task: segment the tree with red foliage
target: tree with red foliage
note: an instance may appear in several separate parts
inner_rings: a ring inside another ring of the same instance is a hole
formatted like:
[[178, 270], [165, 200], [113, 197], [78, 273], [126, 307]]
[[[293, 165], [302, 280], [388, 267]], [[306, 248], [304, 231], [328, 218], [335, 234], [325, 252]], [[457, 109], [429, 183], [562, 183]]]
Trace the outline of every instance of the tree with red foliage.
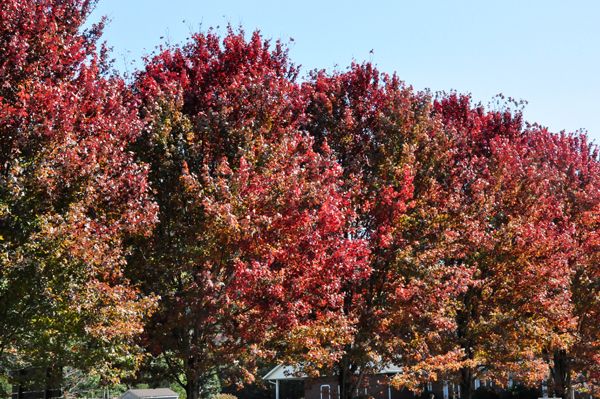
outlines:
[[569, 284], [564, 288], [570, 291], [570, 309], [566, 309], [553, 328], [559, 339], [546, 342], [544, 356], [549, 366], [549, 379], [548, 388], [554, 397], [570, 398], [575, 389], [596, 393], [600, 386], [600, 364], [597, 355], [600, 343], [600, 335], [598, 315], [600, 311], [597, 292], [599, 275], [598, 256], [599, 243], [598, 238], [600, 202], [600, 161], [597, 147], [589, 143], [584, 134], [551, 134], [546, 129], [532, 125], [531, 130], [540, 138], [538, 144], [540, 155], [550, 167], [559, 172], [560, 179], [554, 181], [551, 188], [552, 196], [560, 201], [562, 214], [571, 227], [572, 250], [569, 254]]
[[354, 217], [349, 201], [338, 182], [341, 171], [325, 145], [320, 155], [313, 150], [313, 140], [298, 129], [305, 107], [295, 79], [297, 73], [279, 42], [273, 49], [255, 32], [247, 42], [243, 33], [230, 30], [224, 39], [211, 32], [196, 34], [184, 48], [167, 48], [147, 61], [146, 69], [137, 76], [135, 87], [143, 101], [141, 112], [147, 123], [143, 134], [132, 148], [140, 161], [150, 164], [149, 178], [159, 207], [159, 223], [153, 235], [135, 243], [128, 269], [147, 293], [160, 293], [159, 308], [148, 321], [142, 342], [151, 356], [146, 371], [180, 384], [191, 399], [204, 395], [202, 389], [220, 369], [236, 370], [242, 378], [251, 379], [253, 358], [276, 355], [265, 342], [286, 342], [281, 351], [297, 347], [305, 348], [316, 362], [326, 358], [320, 343], [331, 338], [344, 342], [347, 322], [338, 311], [344, 300], [340, 286], [368, 273], [363, 242], [343, 233]]
[[33, 366], [76, 364], [78, 368], [92, 370], [117, 380], [122, 371], [112, 367], [115, 362], [136, 361], [133, 337], [142, 328], [141, 317], [149, 311], [153, 301], [143, 298], [122, 274], [126, 251], [121, 242], [126, 236], [148, 233], [155, 220], [155, 209], [146, 192], [146, 172], [125, 150], [125, 145], [139, 134], [141, 125], [135, 111], [135, 104], [121, 79], [103, 77], [105, 62], [96, 55], [95, 43], [102, 29], [102, 23], [81, 34], [80, 30], [93, 5], [91, 1], [35, 0], [16, 1], [8, 0], [0, 3], [0, 260], [0, 367], [4, 370]]
[[418, 390], [419, 383], [434, 378], [436, 373], [453, 365], [458, 355], [455, 351], [440, 347], [441, 337], [452, 328], [453, 322], [448, 313], [448, 302], [464, 291], [472, 270], [459, 263], [442, 263], [455, 253], [455, 229], [447, 220], [447, 209], [456, 205], [463, 198], [447, 194], [452, 191], [450, 178], [455, 157], [455, 137], [444, 130], [438, 120], [431, 117], [431, 100], [428, 93], [417, 93], [393, 76], [382, 75], [369, 64], [353, 65], [348, 72], [328, 74], [324, 72], [315, 72], [304, 88], [308, 100], [306, 129], [315, 137], [317, 147], [326, 142], [343, 168], [343, 186], [349, 192], [357, 218], [351, 229], [368, 242], [371, 274], [364, 279], [343, 286], [346, 299], [343, 310], [347, 318], [353, 321], [353, 341], [345, 346], [343, 355], [333, 366], [321, 371], [338, 376], [341, 399], [353, 398], [364, 383], [363, 376], [393, 364], [403, 367], [403, 385]]
[[473, 271], [471, 279], [467, 281], [467, 289], [448, 304], [454, 314], [454, 331], [445, 337], [450, 345], [459, 345], [462, 355], [457, 365], [461, 397], [470, 398], [474, 390], [474, 379], [490, 379], [500, 384], [506, 384], [510, 378], [536, 385], [547, 379], [547, 369], [541, 357], [545, 345], [551, 342], [565, 342], [565, 338], [556, 330], [556, 326], [569, 322], [571, 294], [569, 290], [569, 258], [573, 252], [572, 226], [565, 214], [563, 198], [555, 195], [555, 188], [563, 184], [563, 171], [548, 162], [547, 132], [524, 127], [521, 114], [506, 108], [496, 111], [486, 111], [480, 106], [472, 106], [469, 97], [451, 94], [434, 101], [434, 114], [440, 117], [446, 129], [451, 129], [456, 136], [456, 159], [450, 179], [453, 191], [447, 194], [461, 197], [456, 207], [448, 209], [456, 234], [457, 254], [443, 263], [461, 264]]

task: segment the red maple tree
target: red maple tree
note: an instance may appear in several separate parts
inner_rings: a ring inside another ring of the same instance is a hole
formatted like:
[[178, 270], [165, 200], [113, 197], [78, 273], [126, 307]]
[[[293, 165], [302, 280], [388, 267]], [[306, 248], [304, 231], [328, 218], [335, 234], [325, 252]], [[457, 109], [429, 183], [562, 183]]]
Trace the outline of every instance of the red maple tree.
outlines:
[[[380, 74], [371, 64], [353, 65], [348, 72], [316, 72], [304, 87], [308, 102], [306, 127], [318, 143], [327, 142], [343, 168], [342, 182], [350, 197], [358, 218], [352, 227], [369, 245], [371, 275], [343, 287], [347, 299], [343, 309], [347, 318], [353, 320], [353, 341], [345, 346], [343, 357], [324, 372], [338, 376], [341, 398], [352, 398], [365, 382], [363, 376], [393, 364], [404, 368], [402, 385], [418, 390], [419, 381], [435, 378], [435, 372], [451, 366], [457, 354], [440, 346], [440, 337], [454, 325], [448, 314], [447, 302], [465, 290], [472, 269], [464, 269], [462, 264], [441, 263], [455, 252], [453, 227], [446, 220], [447, 209], [460, 200], [446, 195], [451, 189], [450, 177], [455, 159], [455, 138], [442, 128], [441, 122], [431, 117], [431, 99], [428, 93], [415, 92], [396, 77]], [[438, 369], [428, 368], [427, 374], [421, 371], [434, 363]]]
[[125, 145], [138, 135], [141, 126], [135, 111], [135, 103], [120, 78], [104, 76], [105, 62], [96, 53], [95, 43], [101, 31], [102, 23], [81, 34], [81, 28], [93, 5], [87, 1], [26, 0], [22, 1], [3, 1], [0, 6], [0, 255], [0, 295], [3, 305], [0, 314], [0, 361], [4, 370], [30, 366], [76, 364], [81, 368], [119, 376], [123, 371], [111, 367], [117, 362], [136, 359], [132, 337], [142, 329], [141, 318], [150, 308], [152, 301], [140, 298], [137, 291], [122, 274], [126, 251], [121, 242], [127, 235], [147, 233], [155, 220], [155, 209], [146, 192], [146, 172], [125, 150]]
[[550, 194], [559, 201], [563, 218], [569, 223], [572, 249], [568, 254], [569, 282], [562, 288], [570, 292], [569, 307], [565, 306], [564, 311], [556, 316], [556, 321], [553, 330], [558, 339], [546, 341], [544, 357], [549, 366], [549, 379], [548, 388], [554, 396], [566, 398], [571, 396], [574, 389], [587, 391], [591, 393], [598, 392], [599, 381], [598, 379], [599, 363], [596, 355], [599, 343], [597, 289], [598, 291], [598, 212], [600, 208], [600, 193], [598, 189], [600, 181], [600, 165], [597, 147], [589, 142], [584, 134], [551, 134], [544, 128], [532, 125], [531, 130], [540, 138], [538, 142], [539, 156], [543, 157], [549, 168], [556, 170], [559, 178], [553, 181]]
[[313, 140], [299, 129], [304, 103], [294, 79], [297, 73], [279, 42], [273, 48], [255, 32], [249, 40], [230, 29], [224, 39], [211, 32], [196, 35], [182, 48], [167, 48], [147, 61], [146, 68], [137, 78], [136, 88], [143, 101], [142, 113], [148, 124], [133, 149], [140, 160], [150, 165], [149, 177], [159, 208], [159, 223], [152, 236], [136, 243], [129, 267], [148, 293], [160, 293], [159, 309], [149, 320], [143, 342], [152, 357], [147, 369], [182, 385], [191, 399], [203, 395], [202, 388], [221, 369], [237, 370], [239, 376], [251, 379], [253, 359], [259, 356], [284, 356], [293, 347], [302, 347], [316, 362], [325, 358], [320, 343], [331, 338], [343, 342], [347, 321], [338, 314], [344, 300], [340, 285], [368, 272], [364, 259], [366, 251], [362, 241], [343, 234], [355, 217], [347, 195], [338, 182], [341, 170], [325, 146], [321, 155], [313, 150]]
[[449, 94], [434, 102], [434, 113], [440, 117], [446, 129], [451, 129], [457, 137], [457, 159], [451, 178], [452, 191], [447, 195], [457, 195], [461, 198], [448, 214], [455, 226], [457, 255], [444, 261], [462, 264], [473, 271], [465, 292], [457, 296], [449, 306], [454, 310], [455, 330], [446, 337], [450, 345], [459, 345], [462, 353], [457, 380], [460, 385], [462, 397], [472, 397], [475, 379], [489, 379], [504, 385], [511, 379], [535, 385], [545, 380], [547, 371], [541, 357], [545, 343], [563, 340], [554, 328], [557, 324], [569, 320], [570, 308], [569, 276], [570, 272], [568, 259], [573, 249], [572, 228], [564, 214], [562, 199], [554, 195], [554, 187], [562, 183], [562, 171], [548, 163], [545, 145], [545, 132], [525, 127], [520, 112], [507, 108], [487, 111], [481, 106], [472, 106], [469, 97]]

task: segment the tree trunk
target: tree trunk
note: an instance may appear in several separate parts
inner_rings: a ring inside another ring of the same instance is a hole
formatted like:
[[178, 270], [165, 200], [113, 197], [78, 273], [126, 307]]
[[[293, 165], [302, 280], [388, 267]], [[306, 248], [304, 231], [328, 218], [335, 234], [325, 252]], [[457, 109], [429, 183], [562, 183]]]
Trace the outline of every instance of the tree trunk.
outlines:
[[200, 379], [198, 374], [196, 371], [196, 360], [193, 356], [188, 359], [186, 370], [186, 385], [185, 387], [187, 399], [199, 399], [200, 389]]
[[550, 369], [552, 384], [551, 388], [555, 397], [560, 397], [563, 399], [568, 399], [572, 389], [571, 384], [571, 371], [566, 350], [558, 350], [554, 352], [553, 359], [554, 364]]
[[471, 399], [475, 389], [474, 386], [474, 378], [473, 374], [471, 370], [466, 368], [460, 369], [460, 399]]
[[343, 357], [340, 362], [338, 374], [338, 381], [340, 392], [339, 394], [340, 398], [338, 399], [351, 399], [348, 395], [347, 388], [347, 382], [346, 384], [347, 378], [346, 368], [345, 365], [346, 361], [345, 357]]
[[[464, 360], [473, 360], [474, 354], [472, 350], [473, 344], [472, 340], [469, 338], [468, 329], [468, 322], [471, 318], [476, 316], [475, 312], [471, 310], [473, 314], [465, 313], [459, 317], [458, 329], [457, 331], [459, 339], [462, 341], [461, 345], [465, 355]], [[475, 390], [475, 376], [472, 369], [466, 367], [461, 369], [460, 370], [460, 381], [459, 385], [460, 389], [460, 399], [471, 399]], [[465, 303], [469, 304], [470, 300], [465, 300]]]
[[[462, 301], [465, 309], [457, 314], [457, 337], [464, 352], [464, 360], [473, 360], [475, 356], [472, 348], [475, 346], [471, 335], [472, 332], [469, 326], [471, 321], [479, 319], [479, 314], [478, 307], [482, 300], [481, 290], [473, 287], [471, 287], [464, 295]], [[475, 390], [475, 374], [473, 369], [467, 367], [460, 369], [460, 399], [471, 399]]]
[[339, 399], [351, 399], [355, 397], [357, 389], [359, 388], [363, 378], [363, 372], [361, 371], [357, 374], [355, 374], [358, 369], [355, 365], [351, 365], [349, 359], [344, 356], [338, 363], [338, 382], [340, 389]]
[[189, 376], [185, 387], [187, 399], [199, 399], [200, 384], [198, 378], [194, 378], [190, 379]]

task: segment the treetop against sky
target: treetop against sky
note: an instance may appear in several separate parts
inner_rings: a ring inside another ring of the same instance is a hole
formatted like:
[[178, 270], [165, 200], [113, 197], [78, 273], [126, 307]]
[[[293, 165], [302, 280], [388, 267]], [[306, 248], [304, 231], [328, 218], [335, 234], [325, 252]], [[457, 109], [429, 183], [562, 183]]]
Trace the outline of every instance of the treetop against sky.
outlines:
[[586, 129], [592, 140], [600, 141], [600, 122], [598, 118], [600, 81], [596, 69], [600, 61], [600, 27], [595, 23], [600, 11], [600, 3], [591, 1], [526, 1], [480, 2], [472, 0], [454, 1], [378, 1], [369, 3], [358, 1], [315, 1], [289, 2], [272, 0], [244, 1], [237, 0], [209, 1], [175, 0], [168, 2], [147, 0], [141, 8], [139, 2], [131, 0], [100, 0], [89, 21], [98, 21], [104, 14], [111, 19], [103, 37], [113, 49], [120, 71], [125, 71], [124, 54], [129, 62], [136, 61], [129, 71], [141, 67], [141, 58], [167, 39], [176, 44], [185, 41], [191, 31], [205, 30], [212, 26], [241, 25], [248, 33], [260, 29], [264, 37], [289, 41], [291, 60], [302, 65], [303, 74], [315, 68], [345, 69], [352, 61], [372, 61], [382, 71], [389, 73], [396, 71], [399, 77], [419, 90], [429, 88], [434, 91], [455, 89], [460, 92], [471, 92], [475, 101], [486, 104], [498, 93], [529, 101], [524, 113], [526, 120], [548, 126], [551, 131]]

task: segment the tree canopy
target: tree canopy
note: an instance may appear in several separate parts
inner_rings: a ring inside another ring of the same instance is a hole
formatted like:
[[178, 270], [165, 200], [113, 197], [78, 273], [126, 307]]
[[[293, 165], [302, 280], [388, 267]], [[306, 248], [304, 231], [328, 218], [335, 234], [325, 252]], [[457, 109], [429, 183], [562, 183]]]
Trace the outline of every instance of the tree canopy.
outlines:
[[110, 375], [121, 371], [112, 367], [116, 360], [135, 363], [136, 352], [133, 339], [142, 329], [142, 316], [152, 308], [152, 297], [139, 297], [136, 287], [122, 275], [126, 252], [122, 242], [126, 236], [149, 233], [156, 219], [156, 209], [147, 192], [146, 168], [136, 162], [125, 149], [126, 145], [139, 134], [141, 126], [136, 114], [136, 102], [121, 78], [103, 76], [103, 59], [96, 54], [95, 42], [102, 28], [101, 24], [81, 34], [80, 29], [91, 9], [88, 1], [3, 1], [0, 6], [0, 252], [0, 295], [2, 302], [0, 313], [0, 365], [3, 370], [54, 363], [56, 358]]
[[600, 388], [598, 270], [600, 195], [600, 163], [597, 147], [582, 133], [554, 133], [523, 120], [521, 104], [500, 96], [496, 108], [473, 104], [468, 94], [420, 92], [368, 63], [350, 65], [346, 70], [314, 71], [301, 78], [284, 45], [229, 27], [222, 37], [213, 30], [193, 34], [186, 44], [160, 46], [128, 83], [111, 69], [106, 46], [97, 44], [105, 22], [82, 29], [95, 2], [79, 0], [8, 0], [0, 2], [0, 366], [3, 372], [35, 366], [71, 366], [103, 376], [106, 384], [127, 376], [132, 381], [172, 381], [182, 386], [190, 399], [208, 396], [207, 388], [223, 371], [237, 381], [253, 381], [258, 360], [286, 362], [311, 375], [337, 375], [342, 399], [354, 398], [364, 376], [393, 364], [403, 368], [389, 383], [416, 390], [425, 382], [441, 380], [459, 383], [463, 397], [472, 398], [476, 379], [547, 385], [554, 394], [565, 398], [576, 388], [595, 392]]

